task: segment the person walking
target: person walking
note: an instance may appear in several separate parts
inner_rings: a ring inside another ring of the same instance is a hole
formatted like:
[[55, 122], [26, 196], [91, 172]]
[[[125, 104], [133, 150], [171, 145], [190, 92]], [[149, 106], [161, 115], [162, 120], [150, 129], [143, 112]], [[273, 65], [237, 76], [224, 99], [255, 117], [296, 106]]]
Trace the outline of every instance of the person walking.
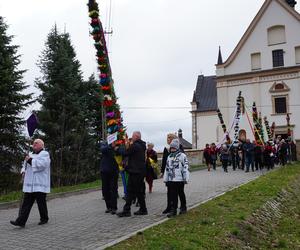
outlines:
[[[175, 134], [169, 133], [167, 136], [167, 145], [164, 149], [163, 152], [161, 168], [161, 177], [163, 177], [165, 171], [168, 155], [169, 157], [170, 151], [170, 146], [169, 146], [173, 139], [177, 138]], [[171, 198], [169, 190], [169, 184], [167, 181], [165, 184], [167, 188], [167, 205], [166, 209], [161, 213], [165, 214], [168, 214], [171, 210]]]
[[232, 145], [230, 149], [232, 163], [233, 171], [234, 171], [238, 168], [239, 170], [240, 166], [239, 163], [240, 159], [239, 158], [238, 145]]
[[[168, 157], [164, 174], [163, 178], [165, 183], [169, 183], [169, 190], [171, 198], [171, 208], [169, 214], [168, 212], [168, 217], [172, 217], [177, 215], [178, 200], [178, 196], [180, 192], [184, 192], [184, 186], [189, 180], [189, 166], [187, 158], [185, 154], [180, 151], [180, 144], [178, 139], [173, 139], [170, 145], [170, 153]], [[180, 214], [186, 213], [187, 209], [186, 210], [186, 199], [182, 205], [180, 206], [185, 208], [180, 210]]]
[[214, 170], [216, 170], [217, 153], [218, 151], [214, 142], [213, 144], [212, 142], [211, 147], [211, 162]]
[[148, 213], [146, 206], [144, 193], [143, 195], [144, 180], [146, 172], [146, 143], [141, 140], [141, 133], [138, 131], [134, 131], [132, 137], [132, 145], [129, 146], [128, 141], [126, 144], [126, 149], [123, 154], [128, 157], [128, 163], [127, 170], [129, 175], [128, 178], [128, 184], [127, 191], [126, 202], [123, 208], [123, 211], [117, 214], [120, 217], [127, 217], [131, 216], [131, 207], [134, 197], [138, 197], [137, 198], [140, 208], [138, 211], [134, 212], [134, 215], [147, 215]]
[[206, 144], [205, 149], [203, 151], [203, 155], [208, 171], [210, 171], [211, 161], [212, 163], [211, 156], [211, 149], [209, 144]]
[[102, 154], [102, 156], [100, 166], [100, 171], [102, 183], [102, 191], [103, 195], [106, 205], [106, 209], [105, 213], [108, 213], [115, 214], [117, 210], [118, 185], [118, 181], [119, 169], [118, 164], [115, 158], [115, 142], [114, 142], [110, 145], [107, 144], [107, 142], [103, 142], [100, 146], [100, 150]]
[[263, 153], [264, 159], [264, 163], [268, 171], [269, 170], [273, 168], [273, 165], [272, 160], [274, 155], [274, 151], [270, 141], [268, 141], [265, 146]]
[[245, 145], [244, 143], [243, 147], [245, 154], [245, 160], [246, 168], [246, 172], [249, 172], [250, 166], [251, 166], [253, 172], [254, 170], [253, 158], [254, 150], [254, 146], [250, 141], [250, 139], [247, 139]]
[[288, 146], [284, 139], [283, 138], [280, 142], [279, 147], [279, 151], [278, 149], [279, 155], [279, 160], [281, 165], [284, 166], [285, 166], [287, 162]]
[[[173, 139], [177, 139], [177, 137], [175, 134], [169, 133], [167, 136], [167, 143], [168, 145], [164, 148], [162, 160], [161, 171], [161, 176], [162, 178], [164, 174], [167, 161], [167, 159], [170, 153], [170, 146], [169, 146]], [[167, 205], [166, 209], [161, 213], [165, 214], [168, 214], [171, 210], [171, 198], [169, 190], [168, 182], [166, 182], [167, 192]], [[182, 204], [185, 204], [185, 198], [184, 189], [180, 189], [178, 194], [180, 199], [182, 212], [183, 211], [186, 210], [186, 207], [182, 206]], [[179, 146], [180, 151], [184, 154], [184, 150], [181, 144]]]
[[22, 175], [24, 179], [23, 184], [24, 199], [20, 209], [19, 215], [16, 220], [11, 220], [10, 223], [15, 226], [24, 227], [27, 221], [32, 207], [36, 199], [38, 207], [40, 217], [40, 221], [37, 225], [42, 225], [48, 223], [49, 218], [48, 213], [46, 198], [47, 193], [50, 193], [50, 158], [49, 153], [45, 150], [44, 146], [44, 142], [40, 139], [35, 139], [32, 146], [33, 150], [33, 153], [26, 156], [24, 161], [24, 165], [21, 171]]
[[255, 168], [256, 172], [258, 169], [261, 170], [263, 169], [263, 152], [262, 145], [256, 144], [254, 146], [254, 156]]
[[230, 154], [229, 149], [227, 145], [228, 144], [222, 144], [220, 151], [220, 159], [222, 163], [222, 168], [223, 166], [224, 172], [228, 173], [226, 172], [228, 172], [228, 168], [229, 154]]
[[152, 148], [154, 148], [154, 144], [153, 143], [149, 143], [147, 144], [147, 148], [146, 155], [147, 153], [146, 164], [146, 182], [148, 183], [149, 187], [149, 193], [152, 193], [153, 183], [153, 179], [154, 181], [155, 177], [157, 178], [154, 167], [154, 164], [158, 163], [157, 162], [157, 154], [155, 150]]

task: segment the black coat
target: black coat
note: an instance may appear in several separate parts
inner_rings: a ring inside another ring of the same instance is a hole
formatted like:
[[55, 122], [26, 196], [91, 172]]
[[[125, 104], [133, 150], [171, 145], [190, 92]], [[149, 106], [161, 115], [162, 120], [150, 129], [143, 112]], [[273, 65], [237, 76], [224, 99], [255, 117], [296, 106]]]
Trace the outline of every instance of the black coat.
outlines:
[[102, 154], [100, 166], [100, 172], [118, 172], [119, 170], [118, 165], [115, 159], [115, 153], [114, 149], [106, 144], [102, 144], [100, 147], [100, 150]]
[[146, 173], [146, 143], [140, 139], [136, 141], [125, 151], [125, 156], [128, 156], [128, 165], [126, 169], [128, 173], [135, 174], [141, 174], [145, 175]]

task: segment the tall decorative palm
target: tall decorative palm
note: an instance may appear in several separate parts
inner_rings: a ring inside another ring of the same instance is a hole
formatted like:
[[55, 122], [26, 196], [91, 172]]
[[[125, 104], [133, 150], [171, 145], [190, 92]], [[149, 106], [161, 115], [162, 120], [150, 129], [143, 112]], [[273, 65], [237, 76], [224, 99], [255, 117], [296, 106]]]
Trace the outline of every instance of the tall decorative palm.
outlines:
[[89, 17], [92, 19], [90, 24], [92, 28], [91, 34], [94, 40], [94, 45], [96, 49], [96, 54], [98, 66], [100, 73], [100, 78], [99, 82], [101, 89], [103, 93], [103, 100], [102, 104], [105, 110], [104, 114], [106, 123], [105, 130], [104, 137], [116, 133], [118, 138], [116, 142], [117, 145], [124, 144], [125, 140], [125, 129], [123, 125], [123, 121], [121, 116], [120, 107], [117, 103], [117, 99], [114, 88], [114, 82], [112, 76], [112, 72], [110, 64], [109, 59], [103, 27], [99, 17], [99, 8], [97, 2], [94, 0], [89, 0], [88, 5], [89, 13]]

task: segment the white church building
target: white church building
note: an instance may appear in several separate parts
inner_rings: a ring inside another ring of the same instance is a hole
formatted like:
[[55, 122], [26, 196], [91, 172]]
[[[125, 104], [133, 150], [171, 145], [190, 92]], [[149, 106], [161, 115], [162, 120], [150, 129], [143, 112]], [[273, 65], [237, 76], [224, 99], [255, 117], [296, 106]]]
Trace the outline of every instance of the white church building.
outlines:
[[[217, 113], [219, 107], [228, 130], [234, 118], [236, 107], [236, 100], [240, 90], [249, 116], [242, 115], [240, 122], [240, 133], [253, 141], [254, 137], [249, 121], [254, 122], [251, 115], [253, 102], [255, 102], [258, 110], [270, 123], [276, 122], [275, 135], [287, 136], [288, 127], [286, 117], [290, 115], [290, 127], [292, 139], [297, 142], [298, 150], [300, 149], [300, 15], [294, 8], [297, 1], [289, 0], [266, 0], [227, 60], [223, 62], [220, 50], [215, 76], [199, 76], [191, 105], [192, 105], [192, 140], [193, 148], [202, 149], [206, 143], [220, 142], [224, 135]], [[233, 138], [233, 129], [229, 136]]]

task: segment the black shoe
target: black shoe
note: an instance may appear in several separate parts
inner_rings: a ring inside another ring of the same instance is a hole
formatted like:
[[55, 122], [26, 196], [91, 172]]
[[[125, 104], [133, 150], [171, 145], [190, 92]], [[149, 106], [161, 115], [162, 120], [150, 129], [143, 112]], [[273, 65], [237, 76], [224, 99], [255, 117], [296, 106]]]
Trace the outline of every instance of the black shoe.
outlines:
[[131, 212], [126, 212], [124, 211], [116, 214], [120, 217], [130, 217], [131, 216]]
[[105, 211], [105, 213], [111, 213], [112, 210], [109, 208], [108, 207]]
[[162, 214], [166, 214], [170, 213], [171, 210], [168, 208], [166, 208], [162, 213]]
[[25, 225], [17, 223], [16, 221], [10, 221], [11, 224], [15, 226], [20, 226], [18, 227], [24, 228], [25, 226]]
[[176, 211], [170, 211], [172, 212], [168, 213], [167, 217], [169, 218], [174, 217], [178, 214], [177, 213]]
[[148, 214], [147, 210], [139, 210], [135, 212], [134, 211], [134, 215], [148, 215]]
[[185, 207], [184, 209], [180, 209], [180, 210], [179, 214], [183, 214], [187, 213], [187, 209]]
[[113, 215], [116, 214], [117, 209], [116, 211], [116, 209], [112, 209], [110, 213]]
[[48, 223], [48, 220], [43, 220], [45, 221], [41, 221], [37, 224], [39, 225], [42, 225]]

